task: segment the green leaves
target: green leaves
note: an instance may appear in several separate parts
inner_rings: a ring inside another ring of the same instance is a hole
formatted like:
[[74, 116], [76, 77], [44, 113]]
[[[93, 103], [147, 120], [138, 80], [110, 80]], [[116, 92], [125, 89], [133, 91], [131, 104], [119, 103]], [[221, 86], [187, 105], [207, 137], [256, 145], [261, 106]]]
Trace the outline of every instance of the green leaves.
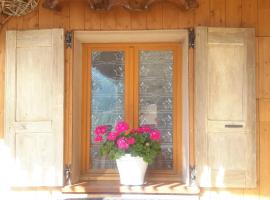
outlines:
[[101, 156], [106, 156], [111, 159], [115, 160], [127, 153], [129, 153], [133, 156], [139, 156], [143, 158], [145, 162], [149, 163], [149, 164], [153, 163], [156, 157], [161, 151], [160, 143], [156, 141], [151, 140], [147, 134], [131, 134], [125, 137], [129, 138], [127, 137], [132, 137], [137, 141], [132, 145], [130, 145], [129, 149], [125, 151], [118, 148], [117, 149], [116, 141], [107, 141], [103, 143], [100, 147], [99, 151]]

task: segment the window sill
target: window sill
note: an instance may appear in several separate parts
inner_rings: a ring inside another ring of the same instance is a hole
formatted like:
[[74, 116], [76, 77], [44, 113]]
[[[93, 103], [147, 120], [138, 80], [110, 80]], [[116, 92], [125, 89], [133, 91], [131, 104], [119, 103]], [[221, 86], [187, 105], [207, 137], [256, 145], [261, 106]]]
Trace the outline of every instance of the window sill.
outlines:
[[97, 194], [98, 193], [103, 194], [101, 193], [120, 194], [162, 194], [167, 195], [165, 194], [176, 195], [198, 195], [200, 192], [199, 188], [195, 187], [188, 187], [185, 185], [179, 182], [150, 182], [144, 185], [140, 186], [128, 186], [120, 185], [119, 181], [86, 181], [88, 182], [84, 182], [77, 184], [76, 184], [69, 186], [65, 186], [62, 190], [63, 193], [81, 193], [79, 194], [85, 193], [90, 194], [88, 193], [93, 193]]

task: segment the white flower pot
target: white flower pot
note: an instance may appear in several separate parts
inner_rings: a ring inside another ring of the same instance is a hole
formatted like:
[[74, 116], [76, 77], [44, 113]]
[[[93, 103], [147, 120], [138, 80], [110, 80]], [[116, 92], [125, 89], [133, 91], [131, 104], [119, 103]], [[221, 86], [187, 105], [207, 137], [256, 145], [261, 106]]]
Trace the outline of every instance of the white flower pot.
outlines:
[[116, 162], [120, 177], [120, 183], [124, 185], [140, 185], [144, 184], [144, 178], [148, 164], [140, 157], [133, 157], [129, 154], [126, 154], [120, 158], [116, 160]]

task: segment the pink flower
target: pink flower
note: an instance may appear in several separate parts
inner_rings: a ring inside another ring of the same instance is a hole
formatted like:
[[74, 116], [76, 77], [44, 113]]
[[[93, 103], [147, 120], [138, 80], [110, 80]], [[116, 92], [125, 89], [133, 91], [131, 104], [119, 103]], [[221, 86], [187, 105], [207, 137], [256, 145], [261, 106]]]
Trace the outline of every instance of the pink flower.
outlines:
[[152, 130], [150, 126], [148, 125], [143, 125], [135, 130], [139, 133], [143, 133], [150, 132]]
[[97, 126], [95, 130], [95, 133], [96, 135], [100, 135], [106, 133], [107, 129], [107, 126], [103, 125], [99, 126]]
[[129, 129], [129, 125], [125, 122], [123, 121], [121, 121], [117, 123], [115, 129], [117, 132], [123, 132], [128, 130]]
[[159, 130], [152, 130], [150, 133], [150, 138], [155, 141], [156, 141], [160, 140], [161, 134]]
[[112, 141], [116, 140], [116, 139], [119, 134], [118, 132], [112, 132], [114, 131], [110, 132], [109, 131], [107, 138], [107, 140]]
[[135, 138], [127, 138], [127, 143], [130, 145], [134, 144], [136, 142]]
[[97, 135], [94, 139], [94, 140], [96, 143], [100, 143], [102, 140], [102, 136], [101, 135]]
[[150, 132], [152, 130], [150, 126], [146, 125], [142, 125], [141, 127], [143, 132]]
[[129, 147], [129, 145], [125, 137], [122, 137], [117, 140], [117, 145], [119, 149], [128, 149]]

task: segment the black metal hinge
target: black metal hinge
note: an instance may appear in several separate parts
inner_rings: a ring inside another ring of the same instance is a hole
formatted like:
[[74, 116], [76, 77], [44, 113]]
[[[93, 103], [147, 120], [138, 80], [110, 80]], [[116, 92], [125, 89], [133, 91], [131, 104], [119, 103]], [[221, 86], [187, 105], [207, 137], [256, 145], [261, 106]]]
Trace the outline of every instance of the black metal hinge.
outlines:
[[196, 185], [196, 167], [194, 166], [190, 166], [190, 184], [191, 186]]
[[72, 42], [73, 36], [72, 31], [67, 31], [65, 35], [65, 43], [67, 48], [72, 48]]
[[71, 165], [69, 164], [67, 165], [65, 165], [64, 168], [64, 177], [65, 181], [64, 179], [64, 185], [71, 185]]
[[189, 48], [195, 48], [195, 30], [193, 28], [189, 28], [191, 29], [188, 29], [189, 43]]

